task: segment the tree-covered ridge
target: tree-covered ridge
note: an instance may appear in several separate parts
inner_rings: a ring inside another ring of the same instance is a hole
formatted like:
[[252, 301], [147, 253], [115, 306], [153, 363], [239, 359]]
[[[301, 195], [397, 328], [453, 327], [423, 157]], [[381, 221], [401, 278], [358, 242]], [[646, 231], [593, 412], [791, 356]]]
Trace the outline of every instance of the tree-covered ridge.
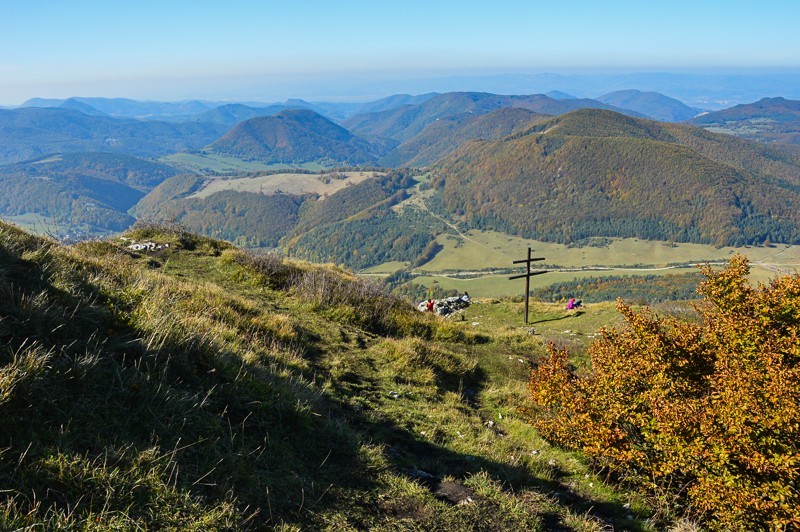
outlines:
[[71, 229], [78, 229], [87, 234], [101, 234], [126, 229], [136, 220], [125, 212], [138, 202], [144, 194], [140, 191], [117, 182], [89, 177], [68, 177], [59, 179], [37, 178], [14, 175], [0, 175], [0, 216], [14, 216], [34, 214], [52, 221], [56, 225], [50, 229], [55, 233], [69, 233]]
[[208, 151], [249, 160], [258, 160], [262, 162], [289, 163], [309, 162], [316, 161], [334, 163], [359, 164], [372, 163], [393, 147], [394, 143], [383, 140], [368, 140], [354, 135], [347, 130], [312, 111], [303, 109], [296, 109], [283, 111], [274, 116], [258, 117], [247, 120], [239, 124], [208, 147]]
[[71, 109], [57, 108], [21, 108], [10, 110], [0, 110], [0, 164], [19, 162], [56, 153], [98, 151], [121, 153], [139, 157], [153, 157], [187, 149], [195, 149], [209, 144], [225, 131], [224, 126], [201, 123], [170, 123], [158, 121], [146, 121], [87, 115]]
[[755, 103], [737, 105], [731, 108], [711, 113], [707, 113], [691, 119], [689, 123], [717, 131], [721, 131], [748, 139], [773, 143], [800, 144], [800, 101], [777, 98], [764, 98]]
[[633, 236], [646, 239], [708, 243], [717, 245], [759, 243], [765, 241], [796, 242], [800, 240], [800, 188], [800, 164], [790, 153], [689, 127], [636, 119], [601, 110], [582, 110], [536, 126], [524, 133], [496, 142], [470, 142], [437, 165], [434, 183], [441, 195], [443, 210], [461, 215], [474, 227], [494, 229], [531, 238], [569, 242], [592, 236]]
[[406, 209], [399, 213], [389, 208], [404, 197], [399, 193], [383, 203], [344, 220], [312, 229], [288, 241], [285, 245], [288, 255], [314, 262], [343, 264], [350, 268], [359, 269], [365, 268], [389, 261], [414, 262], [435, 238], [436, 234], [446, 229], [444, 224], [432, 223], [431, 218], [415, 209]]
[[391, 198], [416, 184], [410, 171], [396, 170], [383, 175], [345, 188], [329, 196], [321, 198], [309, 198], [303, 205], [300, 211], [300, 220], [290, 233], [295, 236], [318, 227], [341, 221]]
[[88, 235], [122, 230], [134, 223], [134, 218], [127, 213], [143, 196], [150, 187], [176, 174], [175, 170], [168, 166], [121, 154], [94, 152], [66, 153], [0, 167], [0, 215], [12, 216], [33, 215], [43, 217], [60, 228], [53, 231], [61, 234], [68, 233], [74, 228]]
[[[158, 222], [176, 222], [196, 233], [237, 243], [238, 245], [254, 247], [275, 247], [278, 243], [295, 225], [299, 219], [299, 210], [306, 197], [283, 194], [268, 195], [264, 194], [226, 190], [203, 198], [193, 197], [181, 197], [160, 203], [154, 202], [136, 212], [143, 219]], [[186, 190], [182, 187], [192, 187], [194, 183], [192, 177], [187, 177], [175, 183], [175, 191]]]
[[518, 108], [501, 108], [484, 115], [465, 113], [453, 115], [439, 119], [428, 125], [418, 134], [403, 143], [378, 161], [387, 167], [410, 166], [426, 166], [437, 161], [469, 140], [497, 140], [527, 127], [538, 120], [544, 120], [546, 116], [526, 109]]
[[165, 180], [178, 174], [177, 170], [170, 166], [160, 163], [119, 153], [99, 152], [74, 152], [72, 153], [63, 153], [0, 167], [0, 175], [12, 175], [36, 178], [46, 178], [58, 180], [66, 178], [89, 177], [120, 182], [129, 186], [145, 189], [152, 188]]
[[656, 92], [627, 89], [613, 92], [594, 98], [598, 101], [621, 108], [632, 110], [659, 121], [675, 122], [690, 119], [701, 113], [702, 109], [692, 108], [678, 100]]
[[594, 108], [611, 109], [627, 114], [640, 115], [632, 111], [621, 109], [591, 99], [576, 99], [558, 100], [541, 94], [520, 96], [473, 92], [452, 92], [437, 95], [418, 105], [409, 104], [383, 111], [355, 115], [342, 122], [350, 130], [362, 135], [371, 135], [392, 138], [402, 142], [410, 139], [422, 131], [425, 127], [439, 119], [465, 113], [479, 115], [486, 114], [501, 108], [522, 108], [542, 114], [558, 115], [584, 108]]

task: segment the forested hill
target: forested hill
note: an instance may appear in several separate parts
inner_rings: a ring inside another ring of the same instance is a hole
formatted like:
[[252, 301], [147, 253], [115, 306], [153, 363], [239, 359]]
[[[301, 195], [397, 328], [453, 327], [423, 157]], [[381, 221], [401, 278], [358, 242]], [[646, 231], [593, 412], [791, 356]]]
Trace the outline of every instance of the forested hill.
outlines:
[[690, 119], [701, 113], [702, 109], [692, 108], [675, 99], [656, 92], [646, 92], [632, 89], [608, 93], [595, 99], [601, 102], [618, 107], [635, 111], [656, 120], [672, 122]]
[[258, 117], [243, 121], [207, 148], [210, 152], [222, 154], [244, 159], [281, 163], [320, 161], [355, 164], [371, 163], [394, 147], [396, 143], [386, 140], [368, 140], [355, 135], [313, 111], [302, 109], [294, 109], [281, 112], [274, 116]]
[[526, 109], [518, 108], [501, 108], [484, 115], [465, 113], [450, 116], [439, 119], [425, 127], [421, 132], [399, 146], [380, 160], [381, 164], [389, 167], [408, 166], [425, 166], [433, 163], [454, 150], [469, 140], [496, 140], [531, 126], [537, 121], [544, 120], [550, 117]]
[[800, 242], [800, 162], [795, 153], [687, 126], [637, 119], [606, 111], [586, 109], [544, 122], [527, 131], [499, 141], [468, 143], [437, 164], [434, 185], [440, 192], [443, 210], [463, 215], [472, 226], [499, 230], [528, 237], [564, 242], [595, 236], [614, 236], [707, 243], [718, 245], [755, 243], [767, 241]]
[[126, 212], [141, 199], [148, 189], [177, 174], [176, 170], [166, 165], [121, 154], [84, 152], [60, 154], [21, 163], [0, 166], [0, 216], [12, 216], [33, 215], [44, 217], [60, 229], [51, 229], [53, 233], [72, 233], [74, 228], [91, 235], [126, 229], [135, 219]]
[[91, 116], [71, 109], [61, 108], [22, 108], [10, 110], [0, 110], [0, 164], [15, 163], [54, 153], [93, 151], [123, 153], [139, 157], [154, 157], [187, 149], [199, 148], [206, 145], [224, 133], [225, 127], [217, 124], [195, 123], [172, 123], [113, 118], [106, 116]]
[[584, 108], [600, 108], [618, 111], [625, 114], [641, 115], [632, 111], [621, 109], [591, 99], [572, 99], [558, 100], [541, 94], [535, 95], [513, 96], [474, 92], [453, 92], [437, 95], [418, 105], [406, 105], [383, 111], [356, 115], [344, 121], [343, 125], [357, 134], [389, 137], [402, 142], [410, 139], [430, 124], [441, 118], [467, 113], [478, 115], [485, 114], [500, 108], [519, 107], [542, 114], [558, 115]]
[[765, 98], [754, 103], [738, 105], [721, 111], [704, 114], [693, 119], [688, 123], [757, 141], [793, 144], [800, 144], [800, 101], [778, 98]]

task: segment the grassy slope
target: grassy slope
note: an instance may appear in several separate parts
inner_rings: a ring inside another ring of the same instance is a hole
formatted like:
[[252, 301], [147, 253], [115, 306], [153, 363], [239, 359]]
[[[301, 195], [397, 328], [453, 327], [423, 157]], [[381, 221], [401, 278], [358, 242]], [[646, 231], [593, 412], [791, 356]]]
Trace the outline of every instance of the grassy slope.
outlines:
[[473, 306], [463, 322], [442, 321], [393, 304], [346, 273], [326, 268], [250, 256], [219, 242], [155, 228], [137, 230], [128, 236], [171, 243], [171, 247], [151, 255], [134, 254], [111, 242], [90, 242], [67, 249], [0, 223], [0, 413], [4, 421], [0, 434], [0, 528], [43, 527], [190, 529], [259, 528], [283, 524], [293, 528], [460, 529], [594, 529], [602, 525], [641, 530], [647, 511], [638, 497], [611, 490], [576, 457], [548, 447], [519, 416], [530, 362], [542, 353], [542, 341], [573, 329], [579, 342], [609, 316], [609, 309], [570, 317], [556, 307], [542, 306], [533, 312], [545, 336], [531, 336], [518, 323], [519, 303], [487, 302]]
[[321, 174], [288, 173], [268, 174], [260, 176], [210, 180], [205, 187], [194, 193], [191, 197], [205, 198], [217, 192], [228, 190], [268, 194], [283, 193], [295, 195], [313, 194], [324, 195], [333, 194], [346, 187], [374, 177], [379, 174], [372, 172], [362, 172], [345, 172], [337, 173], [338, 176], [346, 176], [346, 178], [329, 178], [327, 184], [324, 180], [325, 176]]

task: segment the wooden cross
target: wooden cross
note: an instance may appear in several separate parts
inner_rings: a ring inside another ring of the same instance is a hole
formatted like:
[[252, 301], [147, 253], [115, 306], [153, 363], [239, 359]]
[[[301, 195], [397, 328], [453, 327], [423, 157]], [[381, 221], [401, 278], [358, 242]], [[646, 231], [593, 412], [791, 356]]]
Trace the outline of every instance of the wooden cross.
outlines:
[[546, 273], [547, 271], [543, 270], [532, 272], [531, 269], [531, 262], [544, 260], [544, 258], [531, 258], [531, 248], [528, 246], [527, 255], [527, 259], [513, 261], [513, 264], [525, 263], [527, 269], [526, 273], [509, 277], [509, 280], [519, 279], [524, 277], [526, 279], [525, 292], [525, 312], [524, 323], [528, 325], [529, 307], [530, 283], [530, 277]]

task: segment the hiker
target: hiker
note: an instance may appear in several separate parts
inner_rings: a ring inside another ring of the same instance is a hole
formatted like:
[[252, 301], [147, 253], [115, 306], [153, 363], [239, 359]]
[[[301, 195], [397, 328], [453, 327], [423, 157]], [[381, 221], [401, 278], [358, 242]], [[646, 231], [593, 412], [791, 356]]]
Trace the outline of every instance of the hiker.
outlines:
[[426, 304], [426, 309], [427, 311], [432, 313], [434, 312], [435, 302], [433, 299], [429, 298]]
[[576, 300], [576, 298], [572, 297], [568, 302], [567, 306], [567, 310], [572, 310], [576, 309], [582, 305], [582, 300]]

